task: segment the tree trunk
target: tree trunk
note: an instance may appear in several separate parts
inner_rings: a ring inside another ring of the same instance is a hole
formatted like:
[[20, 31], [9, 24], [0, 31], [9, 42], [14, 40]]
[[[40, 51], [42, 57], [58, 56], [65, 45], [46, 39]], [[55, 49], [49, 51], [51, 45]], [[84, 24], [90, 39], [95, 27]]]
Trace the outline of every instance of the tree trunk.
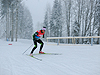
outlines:
[[17, 43], [17, 38], [18, 26], [18, 0], [17, 0], [16, 7], [17, 7], [16, 12], [17, 12], [16, 15], [16, 41]]
[[[6, 42], [8, 39], [8, 13], [6, 13]], [[8, 12], [8, 11], [7, 10], [7, 12]]]
[[14, 28], [13, 21], [14, 23], [13, 19], [14, 20], [13, 8], [13, 4], [12, 3], [12, 8], [11, 12], [12, 18], [12, 25], [11, 36], [11, 41], [13, 41], [13, 40]]

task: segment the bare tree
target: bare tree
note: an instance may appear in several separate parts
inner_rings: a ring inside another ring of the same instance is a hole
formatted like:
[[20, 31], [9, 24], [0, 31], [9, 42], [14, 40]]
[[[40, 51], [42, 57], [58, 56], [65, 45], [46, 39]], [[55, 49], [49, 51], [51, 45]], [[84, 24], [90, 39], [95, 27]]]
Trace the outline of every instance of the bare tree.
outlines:
[[[70, 24], [71, 20], [71, 12], [70, 14], [71, 10], [71, 0], [63, 0], [65, 4], [66, 14], [65, 12], [66, 16], [66, 21], [67, 29], [67, 33], [66, 31], [67, 36], [70, 36], [71, 35], [70, 31], [71, 33], [71, 28]], [[68, 40], [67, 42], [68, 44], [70, 40]]]
[[13, 7], [14, 9], [14, 5], [13, 3], [11, 9], [12, 21], [12, 25], [11, 36], [11, 41], [15, 40], [14, 39], [13, 36], [14, 38], [14, 13], [13, 15], [14, 11]]
[[17, 43], [18, 31], [18, 7], [19, 1], [17, 0], [16, 5], [16, 41]]

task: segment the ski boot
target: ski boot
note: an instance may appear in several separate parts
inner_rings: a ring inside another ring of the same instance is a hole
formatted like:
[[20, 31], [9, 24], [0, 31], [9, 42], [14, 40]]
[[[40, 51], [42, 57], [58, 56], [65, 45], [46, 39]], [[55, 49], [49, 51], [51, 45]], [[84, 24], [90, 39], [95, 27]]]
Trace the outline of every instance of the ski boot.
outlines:
[[44, 52], [40, 51], [39, 50], [39, 54], [46, 54]]
[[33, 54], [30, 54], [30, 56], [33, 56]]

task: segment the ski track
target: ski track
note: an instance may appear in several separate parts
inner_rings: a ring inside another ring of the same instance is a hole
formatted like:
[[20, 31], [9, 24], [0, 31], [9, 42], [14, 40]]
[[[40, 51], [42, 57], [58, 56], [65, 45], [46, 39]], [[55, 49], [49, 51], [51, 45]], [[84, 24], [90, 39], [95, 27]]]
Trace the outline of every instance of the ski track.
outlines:
[[[45, 43], [45, 47], [43, 49], [45, 52], [50, 53], [60, 53], [63, 55], [33, 55], [36, 57], [40, 59], [42, 59], [42, 61], [40, 61], [29, 56], [25, 55], [25, 54], [29, 54], [32, 48], [32, 47], [23, 55], [22, 54], [31, 44], [33, 42], [26, 40], [20, 40], [20, 41], [16, 43], [17, 42], [8, 42], [0, 40], [1, 44], [0, 42], [0, 75], [100, 75], [100, 46], [58, 46], [46, 45]], [[33, 53], [37, 53], [39, 48], [38, 47], [37, 50]], [[12, 45], [7, 45], [10, 43], [12, 43]], [[39, 47], [39, 45], [37, 46]]]

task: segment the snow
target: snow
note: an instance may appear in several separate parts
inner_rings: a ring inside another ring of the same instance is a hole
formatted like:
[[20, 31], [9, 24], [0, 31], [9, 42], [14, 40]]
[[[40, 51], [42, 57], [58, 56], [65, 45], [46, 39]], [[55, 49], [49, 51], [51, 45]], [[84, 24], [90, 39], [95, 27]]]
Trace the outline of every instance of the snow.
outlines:
[[[58, 45], [60, 46], [52, 45], [47, 45], [46, 41], [44, 46], [43, 51], [49, 53], [60, 53], [63, 55], [33, 55], [36, 57], [40, 59], [42, 59], [42, 61], [40, 61], [31, 57], [26, 55], [27, 54], [29, 54], [32, 48], [32, 46], [23, 56], [22, 54], [28, 47], [32, 45], [32, 41], [30, 40], [26, 40], [22, 39], [24, 40], [18, 40], [18, 42], [8, 42], [1, 40], [0, 41], [0, 75], [100, 75], [100, 45], [91, 46], [87, 45], [89, 46], [70, 46]], [[40, 45], [38, 43], [38, 47], [37, 50], [33, 53], [38, 53]], [[13, 45], [8, 45], [8, 44], [12, 44]]]

